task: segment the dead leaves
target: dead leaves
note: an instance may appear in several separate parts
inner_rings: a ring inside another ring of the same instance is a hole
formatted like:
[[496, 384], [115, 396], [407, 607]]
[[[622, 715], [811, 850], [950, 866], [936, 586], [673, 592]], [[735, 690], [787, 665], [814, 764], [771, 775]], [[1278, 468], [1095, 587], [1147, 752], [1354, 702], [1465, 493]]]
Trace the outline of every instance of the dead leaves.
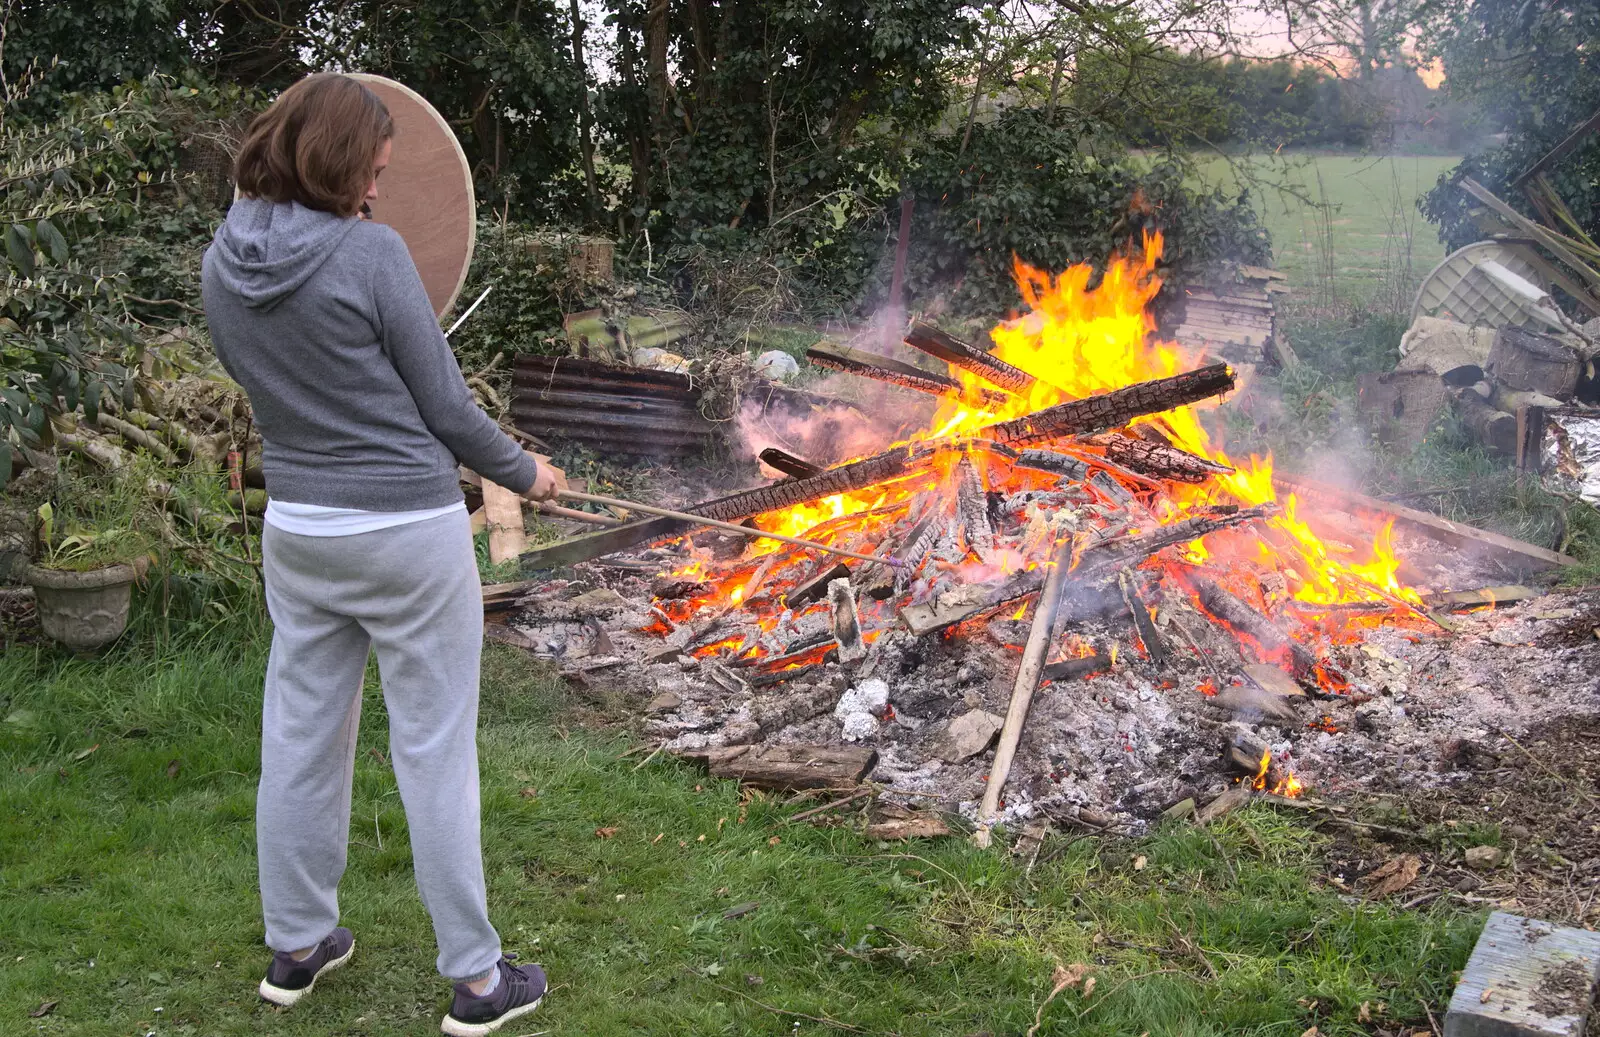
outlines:
[[1070, 966], [1064, 966], [1057, 962], [1053, 970], [1051, 991], [1036, 1012], [1034, 1023], [1027, 1032], [1026, 1037], [1035, 1037], [1042, 1024], [1043, 1011], [1054, 999], [1064, 991], [1081, 985], [1082, 997], [1086, 1000], [1092, 996], [1097, 982], [1096, 977], [1088, 974], [1089, 966], [1083, 963], [1075, 963]]
[[41, 1003], [36, 1009], [29, 1013], [29, 1018], [42, 1018], [50, 1014], [59, 1004], [59, 1000], [49, 1000]]
[[600, 827], [596, 828], [594, 833], [596, 837], [603, 840], [612, 838], [620, 830], [620, 826], [611, 826], [609, 827]]
[[1418, 878], [1422, 865], [1421, 858], [1414, 854], [1402, 854], [1387, 861], [1364, 876], [1363, 881], [1367, 883], [1369, 894], [1375, 897], [1391, 896], [1407, 888]]

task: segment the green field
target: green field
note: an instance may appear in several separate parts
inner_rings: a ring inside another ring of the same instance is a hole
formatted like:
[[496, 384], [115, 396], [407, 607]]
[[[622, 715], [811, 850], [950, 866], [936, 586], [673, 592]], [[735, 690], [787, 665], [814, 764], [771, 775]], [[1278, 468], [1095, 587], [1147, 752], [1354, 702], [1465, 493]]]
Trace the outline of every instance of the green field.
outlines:
[[1407, 312], [1417, 284], [1444, 254], [1436, 233], [1416, 209], [1416, 201], [1460, 161], [1460, 157], [1366, 156], [1289, 153], [1205, 161], [1200, 175], [1208, 183], [1231, 188], [1249, 187], [1273, 242], [1275, 267], [1288, 275], [1295, 292], [1290, 301], [1293, 307], [1375, 306], [1386, 312]]

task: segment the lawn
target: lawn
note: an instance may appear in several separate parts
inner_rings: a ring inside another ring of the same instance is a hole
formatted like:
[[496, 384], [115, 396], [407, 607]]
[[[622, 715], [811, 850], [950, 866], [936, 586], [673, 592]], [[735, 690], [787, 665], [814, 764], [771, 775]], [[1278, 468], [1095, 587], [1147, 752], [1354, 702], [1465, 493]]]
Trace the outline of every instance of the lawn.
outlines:
[[1229, 159], [1215, 158], [1202, 162], [1201, 175], [1206, 182], [1228, 187], [1249, 186], [1274, 247], [1274, 266], [1288, 275], [1295, 292], [1289, 303], [1376, 303], [1407, 314], [1417, 284], [1444, 254], [1434, 229], [1417, 211], [1415, 202], [1461, 159], [1443, 156], [1336, 155], [1288, 152], [1277, 155]]
[[[1138, 841], [1074, 833], [1050, 838], [1032, 872], [1003, 852], [975, 850], [959, 838], [911, 845], [868, 842], [849, 824], [821, 828], [785, 822], [799, 808], [647, 754], [621, 735], [573, 725], [575, 704], [549, 674], [512, 649], [486, 650], [482, 782], [491, 909], [509, 948], [547, 965], [554, 985], [547, 1004], [519, 1034], [1025, 1033], [1047, 998], [1055, 965], [1087, 965], [1094, 990], [1068, 989], [1042, 1010], [1040, 1034], [1154, 1035], [1364, 1033], [1438, 1014], [1482, 919], [1440, 908], [1416, 913], [1339, 892], [1325, 877], [1327, 838], [1296, 817], [1256, 806], [1204, 829], [1180, 822]], [[235, 625], [177, 652], [146, 638], [96, 660], [13, 646], [0, 661], [0, 1031], [9, 1034], [420, 1034], [435, 1032], [447, 991], [432, 969], [432, 935], [413, 886], [404, 817], [388, 763], [381, 700], [370, 680], [355, 779], [351, 856], [341, 903], [359, 944], [355, 961], [291, 1013], [264, 1007], [253, 991], [265, 963], [254, 880], [252, 819], [265, 632]]]

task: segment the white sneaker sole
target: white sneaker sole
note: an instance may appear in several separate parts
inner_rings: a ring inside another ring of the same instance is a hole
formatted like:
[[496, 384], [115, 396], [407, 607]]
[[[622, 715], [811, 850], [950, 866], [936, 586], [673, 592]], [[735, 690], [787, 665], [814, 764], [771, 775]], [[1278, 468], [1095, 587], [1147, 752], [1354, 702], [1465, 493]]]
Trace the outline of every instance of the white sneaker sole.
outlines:
[[488, 1037], [507, 1023], [533, 1012], [542, 1003], [542, 998], [508, 1011], [503, 1015], [492, 1021], [484, 1023], [469, 1023], [458, 1020], [448, 1014], [441, 1023], [441, 1031], [450, 1037]]
[[351, 946], [341, 957], [329, 961], [314, 975], [311, 982], [304, 988], [293, 990], [278, 987], [263, 979], [258, 987], [261, 998], [282, 1008], [291, 1008], [301, 999], [312, 992], [318, 979], [327, 973], [345, 965], [353, 955], [355, 945], [353, 940]]

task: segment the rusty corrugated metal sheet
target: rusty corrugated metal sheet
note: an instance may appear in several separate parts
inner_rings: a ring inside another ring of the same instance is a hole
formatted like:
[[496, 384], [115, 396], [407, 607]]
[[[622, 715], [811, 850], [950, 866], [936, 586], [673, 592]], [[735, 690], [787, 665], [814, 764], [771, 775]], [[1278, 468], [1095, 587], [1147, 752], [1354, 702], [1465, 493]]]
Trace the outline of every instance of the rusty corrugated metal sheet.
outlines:
[[521, 356], [514, 365], [512, 419], [518, 428], [540, 438], [576, 442], [604, 454], [630, 457], [675, 458], [702, 452], [719, 435], [717, 428], [699, 413], [699, 394], [687, 376], [570, 357]]

